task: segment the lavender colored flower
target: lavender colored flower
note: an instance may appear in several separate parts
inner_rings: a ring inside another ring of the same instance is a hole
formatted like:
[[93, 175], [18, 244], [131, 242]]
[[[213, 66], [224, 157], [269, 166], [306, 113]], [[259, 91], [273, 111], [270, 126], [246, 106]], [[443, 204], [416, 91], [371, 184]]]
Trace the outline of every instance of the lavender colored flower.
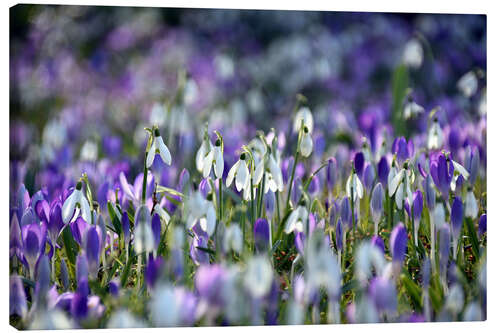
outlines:
[[335, 230], [335, 234], [336, 246], [338, 251], [342, 251], [343, 247], [343, 225], [341, 220], [340, 217], [337, 221]]
[[354, 157], [354, 168], [359, 177], [363, 177], [364, 168], [365, 164], [364, 154], [361, 152], [357, 152]]
[[148, 262], [145, 269], [145, 280], [147, 285], [150, 289], [154, 288], [155, 284], [160, 276], [161, 276], [164, 263], [163, 259], [160, 257], [156, 258], [155, 259], [151, 253], [149, 256]]
[[479, 219], [478, 232], [480, 238], [484, 233], [486, 233], [487, 229], [487, 216], [486, 214], [482, 214]]
[[24, 319], [28, 312], [28, 308], [25, 291], [23, 285], [21, 278], [17, 275], [11, 275], [10, 278], [9, 301], [9, 308], [10, 306], [9, 315], [16, 314]]
[[463, 204], [461, 198], [457, 196], [454, 200], [451, 209], [451, 214], [450, 216], [452, 233], [453, 239], [458, 241], [458, 238], [460, 234], [462, 228], [464, 212], [463, 208]]
[[380, 221], [382, 214], [383, 209], [384, 193], [381, 183], [379, 181], [375, 187], [373, 191], [372, 196], [370, 203], [370, 207], [373, 220], [375, 224], [375, 234], [378, 234], [378, 225]]
[[371, 244], [376, 248], [380, 249], [381, 253], [384, 254], [385, 254], [385, 245], [383, 240], [380, 236], [376, 236], [376, 235], [371, 238]]
[[212, 265], [205, 264], [200, 266], [196, 272], [194, 280], [195, 288], [200, 297], [205, 299], [212, 305], [216, 306], [222, 304], [223, 300], [222, 296], [220, 292], [223, 288], [226, 277], [226, 273], [224, 269], [220, 266], [216, 264]]
[[436, 160], [432, 160], [430, 163], [430, 172], [434, 183], [440, 191], [443, 198], [447, 198], [450, 188], [450, 184], [453, 176], [454, 168], [453, 163], [449, 162], [449, 159], [442, 153], [440, 153]]
[[385, 189], [386, 187], [387, 189], [387, 184], [389, 172], [389, 165], [385, 156], [382, 156], [379, 161], [377, 165], [377, 172], [379, 181], [381, 182]]
[[262, 218], [258, 218], [260, 219], [257, 219], [254, 225], [254, 235], [255, 245], [256, 249], [260, 252], [262, 252], [266, 251], [269, 247], [269, 239], [270, 235], [269, 224], [267, 220]]
[[100, 259], [101, 247], [102, 246], [100, 237], [96, 226], [91, 226], [88, 230], [86, 234], [85, 241], [85, 252], [87, 260], [89, 273], [91, 279], [96, 279], [99, 268], [100, 263]]
[[328, 189], [331, 191], [334, 187], [336, 183], [338, 171], [337, 170], [337, 162], [335, 158], [334, 157], [330, 157], [327, 164], [326, 171], [326, 176]]
[[391, 279], [380, 277], [375, 277], [370, 283], [369, 291], [370, 295], [374, 302], [377, 309], [380, 313], [386, 313], [390, 314], [395, 312], [397, 308], [397, 292], [394, 283]]
[[34, 278], [35, 266], [40, 256], [45, 250], [45, 229], [41, 227], [37, 223], [33, 223], [26, 226], [22, 228], [23, 244], [23, 251], [24, 257], [28, 265], [31, 277]]
[[465, 165], [464, 165], [466, 169], [469, 173], [470, 175], [469, 180], [469, 184], [474, 185], [476, 180], [479, 168], [480, 159], [479, 158], [479, 153], [477, 147], [475, 147], [467, 146], [466, 150], [465, 159]]
[[399, 222], [396, 226], [391, 233], [390, 240], [390, 248], [393, 260], [393, 262], [396, 262], [400, 264], [400, 266], [403, 261], [406, 253], [407, 247], [407, 234], [406, 229], [403, 224], [403, 223]]

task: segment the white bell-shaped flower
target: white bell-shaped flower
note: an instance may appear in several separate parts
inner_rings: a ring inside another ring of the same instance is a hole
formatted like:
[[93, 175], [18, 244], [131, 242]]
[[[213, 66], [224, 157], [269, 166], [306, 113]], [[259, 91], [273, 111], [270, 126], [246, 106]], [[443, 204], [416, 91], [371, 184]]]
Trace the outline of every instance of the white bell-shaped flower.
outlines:
[[226, 181], [226, 187], [230, 187], [234, 178], [235, 180], [236, 187], [239, 192], [247, 186], [249, 186], [250, 180], [250, 174], [247, 166], [245, 160], [245, 155], [244, 153], [240, 155], [240, 159], [232, 166], [228, 174]]
[[417, 39], [413, 38], [406, 44], [403, 53], [403, 63], [408, 66], [414, 68], [419, 68], [423, 62], [424, 52], [421, 44]]
[[299, 132], [301, 129], [302, 121], [304, 125], [304, 126], [308, 128], [310, 132], [312, 132], [314, 128], [314, 121], [311, 110], [307, 107], [301, 107], [297, 112], [295, 117], [294, 124], [294, 132]]
[[443, 144], [443, 133], [438, 121], [435, 117], [434, 120], [431, 126], [430, 127], [427, 140], [427, 145], [428, 149], [432, 150], [441, 148]]
[[405, 105], [403, 111], [403, 115], [405, 119], [408, 119], [413, 118], [425, 112], [425, 109], [421, 106], [411, 99]]
[[469, 98], [475, 94], [478, 88], [478, 80], [476, 75], [473, 71], [469, 71], [461, 77], [457, 83], [457, 86], [460, 91], [465, 97]]
[[277, 191], [283, 191], [284, 187], [281, 169], [280, 169], [276, 160], [272, 155], [268, 155], [270, 156], [266, 156], [258, 162], [255, 172], [255, 185], [259, 185], [264, 176], [265, 178], [264, 194], [266, 194], [270, 189], [273, 193]]
[[308, 214], [307, 210], [303, 205], [299, 205], [289, 216], [286, 223], [285, 228], [285, 233], [289, 234], [294, 231], [301, 232], [305, 231], [305, 225], [307, 224]]
[[353, 197], [353, 201], [355, 201], [359, 198], [360, 199], [363, 197], [364, 191], [362, 183], [356, 173], [357, 172], [351, 172], [351, 173], [346, 183], [346, 192], [349, 198]]
[[243, 246], [243, 241], [242, 232], [238, 224], [234, 223], [233, 223], [225, 230], [223, 243], [224, 245], [224, 250], [227, 251], [232, 250], [238, 253], [241, 253]]
[[161, 137], [157, 128], [155, 128], [154, 133], [154, 137], [150, 148], [147, 155], [146, 162], [146, 168], [150, 168], [154, 160], [155, 155], [158, 153], [165, 164], [170, 165], [171, 163], [171, 156], [170, 152], [168, 148], [163, 141], [162, 137]]
[[204, 138], [201, 145], [196, 154], [195, 161], [197, 170], [201, 173], [203, 172], [204, 168], [204, 164], [205, 158], [212, 150], [212, 145], [210, 141], [207, 133], [205, 133]]
[[197, 221], [199, 221], [201, 229], [211, 236], [215, 230], [216, 220], [216, 214], [215, 209], [212, 202], [205, 199], [199, 191], [196, 191], [189, 199], [186, 206], [187, 210], [187, 216], [186, 220], [187, 226], [190, 229], [194, 227]]
[[82, 183], [78, 182], [75, 189], [65, 201], [62, 208], [62, 214], [63, 220], [65, 224], [69, 223], [73, 217], [76, 206], [78, 203], [82, 217], [87, 223], [91, 223], [91, 213], [90, 206], [86, 198], [82, 192]]
[[389, 183], [389, 196], [396, 194], [395, 199], [398, 209], [403, 209], [403, 203], [405, 198], [408, 198], [410, 206], [413, 201], [413, 193], [410, 186], [412, 182], [412, 172], [407, 169], [407, 165], [405, 163], [405, 167], [401, 170], [394, 176], [392, 178]]
[[211, 150], [208, 153], [203, 160], [203, 177], [206, 178], [210, 175], [210, 172], [213, 164], [214, 168], [214, 172], [217, 179], [222, 178], [224, 167], [224, 163], [222, 149], [220, 140], [218, 139], [216, 142], [215, 146], [211, 146]]

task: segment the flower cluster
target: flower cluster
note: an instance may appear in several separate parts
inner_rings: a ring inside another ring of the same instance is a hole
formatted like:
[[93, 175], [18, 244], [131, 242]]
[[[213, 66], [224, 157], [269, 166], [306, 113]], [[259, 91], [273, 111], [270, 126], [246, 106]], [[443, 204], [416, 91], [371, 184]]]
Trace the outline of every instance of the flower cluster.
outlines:
[[[480, 320], [486, 319], [486, 122], [484, 40], [472, 57], [447, 54], [459, 38], [480, 33], [483, 22], [476, 16], [445, 17], [422, 15], [415, 22], [382, 15], [281, 12], [251, 14], [235, 11], [171, 10], [182, 19], [180, 27], [161, 26], [160, 10], [137, 10], [132, 20], [124, 19], [122, 10], [113, 10], [115, 25], [104, 31], [84, 19], [101, 17], [93, 8], [41, 7], [32, 20], [31, 51], [12, 60], [12, 80], [20, 108], [29, 114], [44, 104], [63, 108], [54, 116], [47, 116], [40, 133], [22, 112], [11, 122], [10, 279], [10, 323], [16, 327], [34, 329], [297, 324]], [[68, 28], [68, 19], [76, 31], [87, 26], [89, 37], [106, 36], [87, 62], [67, 48], [69, 41], [48, 32], [55, 27], [78, 35], [70, 45], [87, 46], [81, 35]], [[253, 40], [248, 32], [255, 17], [263, 21]], [[236, 42], [244, 54], [227, 52], [227, 43]], [[371, 24], [369, 31], [360, 27], [357, 15], [361, 15]], [[208, 47], [201, 36], [207, 36], [220, 42]], [[412, 23], [423, 32], [413, 35], [407, 32]], [[279, 36], [269, 41], [265, 37], [271, 30]], [[190, 26], [201, 26], [200, 38]], [[152, 51], [134, 52], [148, 44]], [[125, 73], [116, 79], [117, 67]]]

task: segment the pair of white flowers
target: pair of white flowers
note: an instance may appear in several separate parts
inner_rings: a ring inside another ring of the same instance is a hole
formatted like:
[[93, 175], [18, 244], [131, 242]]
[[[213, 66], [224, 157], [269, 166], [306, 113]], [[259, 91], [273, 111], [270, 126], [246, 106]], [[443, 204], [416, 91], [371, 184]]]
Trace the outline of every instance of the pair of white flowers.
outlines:
[[189, 199], [187, 203], [187, 217], [186, 222], [189, 229], [193, 228], [199, 220], [201, 229], [205, 232], [210, 236], [214, 233], [216, 225], [216, 212], [213, 203], [210, 201], [206, 200], [200, 192], [201, 191], [196, 191]]
[[413, 193], [411, 189], [411, 185], [414, 181], [415, 177], [414, 172], [408, 169], [407, 161], [404, 166], [399, 172], [396, 171], [396, 167], [393, 165], [390, 170], [388, 177], [389, 191], [389, 196], [393, 196], [396, 192], [395, 201], [398, 209], [402, 210], [403, 206], [404, 198], [408, 198], [411, 207], [413, 200]]
[[202, 173], [204, 178], [206, 178], [209, 176], [213, 166], [214, 173], [217, 179], [222, 178], [224, 168], [224, 164], [222, 147], [220, 139], [216, 140], [215, 146], [212, 145], [207, 135], [206, 135], [200, 147], [197, 152], [196, 157], [196, 167], [198, 171]]

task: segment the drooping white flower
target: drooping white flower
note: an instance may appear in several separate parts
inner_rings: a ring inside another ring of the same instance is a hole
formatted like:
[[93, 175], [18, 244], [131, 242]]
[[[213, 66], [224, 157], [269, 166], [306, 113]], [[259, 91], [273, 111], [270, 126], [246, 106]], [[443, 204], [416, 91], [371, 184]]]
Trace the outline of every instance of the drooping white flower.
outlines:
[[234, 178], [235, 180], [236, 187], [239, 192], [247, 186], [250, 187], [250, 174], [247, 166], [245, 160], [245, 153], [241, 154], [239, 159], [231, 168], [228, 174], [226, 181], [226, 187], [230, 187]]
[[285, 233], [289, 234], [294, 231], [301, 232], [303, 232], [305, 228], [306, 222], [307, 224], [308, 215], [307, 210], [303, 205], [299, 205], [289, 216], [286, 223], [285, 229]]
[[413, 198], [413, 193], [410, 186], [413, 181], [414, 176], [412, 172], [407, 169], [407, 164], [405, 164], [405, 167], [396, 174], [392, 178], [389, 183], [389, 196], [396, 194], [395, 199], [398, 209], [403, 209], [403, 203], [405, 198], [408, 198], [410, 206], [412, 204]]
[[465, 202], [465, 216], [471, 218], [476, 218], [478, 213], [478, 207], [476, 199], [474, 194], [471, 188], [470, 187], [466, 195]]
[[157, 128], [155, 128], [154, 133], [154, 137], [150, 148], [147, 155], [146, 162], [146, 168], [150, 168], [154, 160], [155, 155], [158, 153], [165, 164], [170, 165], [171, 163], [171, 156], [170, 152], [168, 148], [163, 141], [162, 137], [161, 137]]
[[284, 187], [281, 169], [279, 168], [278, 164], [273, 156], [266, 154], [258, 163], [255, 172], [255, 185], [259, 185], [264, 176], [265, 177], [264, 194], [266, 194], [270, 189], [274, 194], [274, 192], [279, 191], [279, 192], [283, 191]]
[[363, 196], [364, 191], [362, 183], [357, 175], [356, 171], [352, 171], [346, 183], [346, 192], [349, 198], [353, 197], [353, 201], [357, 201], [357, 198], [361, 199]]
[[175, 294], [174, 290], [171, 286], [163, 285], [156, 288], [152, 294], [152, 299], [150, 303], [153, 324], [158, 327], [178, 326], [181, 322], [181, 316], [182, 310], [180, 307], [180, 303]]
[[166, 210], [158, 205], [155, 205], [154, 210], [155, 213], [168, 225], [170, 221], [170, 216]]
[[403, 111], [403, 115], [405, 119], [409, 119], [417, 116], [425, 112], [425, 109], [421, 106], [411, 99], [405, 105]]
[[196, 167], [199, 172], [202, 173], [204, 169], [204, 162], [205, 158], [212, 150], [212, 144], [208, 136], [207, 130], [205, 130], [205, 133], [204, 138], [201, 145], [196, 154], [195, 163], [196, 161]]
[[62, 215], [64, 223], [66, 224], [70, 222], [74, 214], [75, 209], [78, 203], [82, 218], [88, 223], [92, 223], [91, 217], [91, 213], [90, 206], [86, 198], [82, 192], [82, 183], [78, 182], [74, 190], [70, 195], [65, 201], [62, 208]]
[[433, 222], [436, 227], [438, 230], [442, 228], [445, 224], [445, 212], [444, 207], [442, 203], [438, 203], [434, 209], [433, 213], [432, 211], [433, 217]]
[[198, 221], [200, 222], [200, 226], [210, 237], [215, 230], [216, 220], [216, 214], [215, 209], [212, 202], [205, 199], [200, 192], [201, 191], [197, 191], [192, 195], [190, 196], [187, 202], [186, 209], [187, 207], [187, 215], [186, 222], [189, 229], [193, 228]]
[[210, 172], [213, 164], [214, 168], [214, 172], [217, 179], [222, 178], [224, 167], [224, 163], [222, 149], [220, 140], [218, 139], [215, 144], [215, 146], [211, 146], [210, 150], [203, 160], [203, 177], [206, 178], [210, 175]]
[[473, 71], [469, 71], [461, 77], [457, 83], [457, 86], [460, 91], [465, 97], [469, 98], [473, 95], [474, 95], [478, 88], [478, 80], [476, 75]]
[[438, 121], [435, 117], [434, 120], [431, 126], [430, 127], [428, 134], [427, 143], [427, 148], [431, 150], [434, 149], [438, 149], [442, 147], [443, 143], [443, 133]]
[[423, 61], [424, 52], [420, 42], [417, 39], [413, 38], [406, 44], [403, 53], [403, 63], [408, 66], [414, 68], [419, 68]]
[[313, 132], [314, 126], [314, 120], [311, 112], [309, 108], [307, 107], [301, 107], [297, 112], [295, 117], [294, 124], [294, 132], [299, 132], [301, 129], [302, 121], [304, 125], [306, 127], [307, 127], [310, 132]]
[[311, 136], [310, 129], [306, 126], [304, 126], [303, 135], [303, 136], [300, 143], [300, 152], [303, 157], [308, 157], [311, 153], [313, 149], [313, 141]]
[[465, 180], [467, 180], [469, 176], [469, 172], [463, 166], [457, 162], [453, 160], [451, 160], [451, 161], [453, 165], [455, 170], [464, 177]]

